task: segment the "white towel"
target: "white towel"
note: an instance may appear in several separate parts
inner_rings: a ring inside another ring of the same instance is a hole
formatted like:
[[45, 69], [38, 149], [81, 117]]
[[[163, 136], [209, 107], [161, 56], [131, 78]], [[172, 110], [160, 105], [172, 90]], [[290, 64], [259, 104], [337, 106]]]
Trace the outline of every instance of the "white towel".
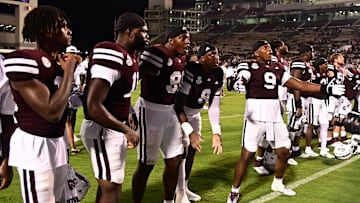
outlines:
[[274, 141], [275, 140], [274, 137], [274, 124], [271, 122], [266, 122], [266, 140], [270, 141]]

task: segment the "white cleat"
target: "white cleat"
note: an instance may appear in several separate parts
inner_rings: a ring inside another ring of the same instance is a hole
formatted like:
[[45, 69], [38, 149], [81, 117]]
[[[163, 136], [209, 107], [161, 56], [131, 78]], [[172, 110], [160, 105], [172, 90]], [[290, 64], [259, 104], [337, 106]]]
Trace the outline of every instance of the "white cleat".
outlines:
[[331, 154], [327, 151], [325, 150], [321, 150], [320, 152], [320, 156], [325, 157], [323, 158], [331, 159], [335, 158], [335, 156]]
[[304, 153], [300, 153], [302, 154], [298, 157], [303, 158], [309, 158], [310, 156], [311, 155]]
[[227, 200], [227, 203], [238, 203], [239, 197], [239, 193], [233, 192], [231, 192], [231, 194], [230, 192]]
[[337, 147], [342, 144], [340, 141], [337, 141], [333, 143], [329, 146], [333, 147]]
[[196, 202], [201, 200], [201, 196], [191, 191], [187, 188], [185, 188], [185, 191], [188, 198], [188, 200], [193, 201], [195, 201]]
[[294, 166], [298, 165], [298, 163], [295, 159], [291, 158], [290, 157], [287, 161], [288, 164]]
[[187, 194], [185, 192], [181, 191], [182, 192], [176, 192], [176, 194], [175, 203], [191, 203], [188, 198]]
[[269, 171], [263, 166], [259, 166], [257, 167], [253, 167], [256, 172], [260, 175], [269, 175]]
[[271, 186], [272, 191], [276, 192], [280, 192], [285, 195], [290, 196], [295, 196], [296, 194], [297, 193], [293, 190], [287, 187], [283, 184], [274, 184], [274, 181]]
[[308, 157], [318, 157], [319, 155], [320, 154], [316, 153], [311, 149], [309, 150], [305, 150], [305, 153], [303, 153], [308, 155]]
[[78, 142], [82, 140], [76, 136], [78, 135], [74, 134], [73, 137], [74, 135], [74, 142]]

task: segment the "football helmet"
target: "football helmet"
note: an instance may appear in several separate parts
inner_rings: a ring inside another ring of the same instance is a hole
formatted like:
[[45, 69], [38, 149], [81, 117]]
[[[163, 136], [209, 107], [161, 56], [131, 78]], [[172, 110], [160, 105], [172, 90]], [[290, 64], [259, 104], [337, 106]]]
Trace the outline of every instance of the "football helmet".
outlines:
[[352, 111], [346, 116], [348, 117], [343, 120], [343, 124], [347, 132], [354, 134], [360, 134], [360, 113]]
[[264, 158], [264, 166], [269, 172], [271, 174], [275, 172], [275, 163], [277, 156], [277, 155], [271, 152], [265, 151]]
[[343, 144], [341, 143], [337, 145], [334, 149], [334, 154], [337, 159], [345, 160], [350, 158], [351, 157], [353, 153], [352, 152], [352, 148], [350, 144]]
[[83, 199], [87, 192], [90, 187], [90, 182], [88, 178], [81, 174], [76, 171], [75, 170], [72, 166], [68, 165], [68, 171], [66, 177], [66, 184], [64, 192], [64, 198], [65, 202], [78, 202]]
[[77, 192], [78, 198], [80, 200], [82, 200], [86, 194], [90, 187], [90, 182], [88, 178], [81, 174], [76, 171], [75, 172], [75, 177], [76, 183], [75, 188]]
[[351, 144], [352, 154], [355, 155], [360, 154], [360, 135], [358, 134], [353, 134], [351, 138], [351, 140], [349, 144], [350, 146]]

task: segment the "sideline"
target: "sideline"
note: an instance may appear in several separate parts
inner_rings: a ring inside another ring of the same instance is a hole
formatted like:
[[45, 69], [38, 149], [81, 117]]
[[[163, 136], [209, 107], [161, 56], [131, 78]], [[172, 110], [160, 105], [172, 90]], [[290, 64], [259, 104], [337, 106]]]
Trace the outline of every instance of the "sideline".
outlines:
[[[307, 183], [320, 177], [328, 174], [334, 171], [351, 163], [355, 161], [360, 159], [360, 155], [354, 155], [356, 156], [349, 158], [351, 159], [346, 160], [339, 164], [325, 169], [306, 178], [295, 182], [286, 186], [290, 187], [288, 188], [294, 189], [302, 185]], [[251, 201], [248, 203], [256, 203], [265, 202], [274, 199], [279, 196], [283, 194], [282, 193], [276, 192], [272, 192], [259, 198]]]

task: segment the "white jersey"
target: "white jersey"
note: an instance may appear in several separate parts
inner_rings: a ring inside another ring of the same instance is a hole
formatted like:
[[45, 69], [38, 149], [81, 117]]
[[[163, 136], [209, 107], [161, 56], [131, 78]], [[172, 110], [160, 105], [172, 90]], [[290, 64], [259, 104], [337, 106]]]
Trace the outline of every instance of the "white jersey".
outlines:
[[[0, 114], [5, 115], [13, 115], [13, 114], [15, 110], [15, 103], [13, 100], [10, 88], [8, 79], [5, 74], [3, 60], [2, 56], [0, 54]], [[1, 120], [0, 121], [0, 133], [2, 133], [2, 129]], [[1, 155], [1, 142], [0, 144], [0, 157]]]
[[[10, 88], [9, 81], [5, 74], [3, 63], [2, 59], [0, 59], [0, 114], [5, 115], [13, 115], [13, 114], [15, 110], [15, 103], [13, 100]], [[0, 132], [2, 132], [2, 129], [0, 124]]]

